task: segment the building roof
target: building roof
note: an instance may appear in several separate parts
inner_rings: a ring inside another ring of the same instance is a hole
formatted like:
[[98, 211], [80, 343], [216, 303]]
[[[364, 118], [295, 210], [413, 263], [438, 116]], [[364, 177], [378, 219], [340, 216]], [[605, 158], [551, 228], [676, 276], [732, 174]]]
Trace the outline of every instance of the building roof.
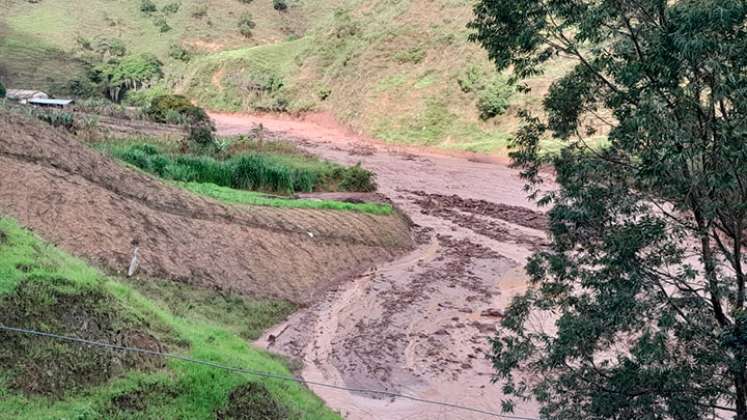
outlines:
[[7, 89], [6, 93], [6, 97], [10, 99], [21, 100], [26, 99], [30, 99], [35, 98], [44, 99], [49, 98], [47, 94], [43, 92], [35, 90], [15, 89]]
[[42, 105], [54, 105], [65, 106], [70, 104], [74, 102], [74, 100], [68, 99], [50, 99], [35, 98], [27, 100], [29, 104]]

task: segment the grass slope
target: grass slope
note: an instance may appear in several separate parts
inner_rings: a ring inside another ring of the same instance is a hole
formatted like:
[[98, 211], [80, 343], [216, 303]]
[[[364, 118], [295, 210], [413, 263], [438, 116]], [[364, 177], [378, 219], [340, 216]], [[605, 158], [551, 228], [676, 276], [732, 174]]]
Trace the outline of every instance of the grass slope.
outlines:
[[393, 211], [390, 205], [375, 203], [351, 203], [329, 200], [295, 199], [272, 197], [256, 192], [238, 190], [207, 183], [187, 183], [179, 182], [178, 185], [197, 194], [212, 198], [226, 203], [286, 208], [326, 209], [330, 210], [349, 211], [381, 215], [389, 215]]
[[[3, 323], [24, 322], [18, 326], [81, 336], [93, 330], [105, 320], [119, 327], [153, 335], [172, 352], [228, 365], [288, 375], [289, 371], [278, 359], [249, 345], [244, 338], [255, 338], [260, 331], [289, 313], [293, 308], [287, 303], [221, 296], [179, 285], [152, 282], [126, 283], [105, 276], [76, 259], [43, 242], [10, 219], [0, 217], [0, 301]], [[249, 393], [245, 404], [264, 404], [264, 408], [280, 408], [289, 418], [308, 419], [335, 419], [339, 417], [325, 408], [322, 402], [300, 385], [276, 380], [252, 378], [207, 367], [170, 361], [160, 368], [122, 370], [97, 383], [81, 384], [79, 389], [58, 394], [22, 391], [17, 386], [17, 378], [37, 365], [44, 366], [44, 372], [65, 375], [71, 380], [80, 380], [84, 368], [100, 359], [107, 361], [114, 353], [38, 338], [21, 338], [0, 332], [0, 410], [4, 417], [27, 419], [51, 419], [68, 418], [213, 419], [218, 412], [230, 409], [229, 401]], [[33, 298], [34, 306], [9, 305], [24, 296]], [[77, 307], [66, 305], [71, 299], [80, 303]], [[96, 334], [115, 334], [106, 328]], [[71, 362], [70, 366], [60, 363], [66, 356]], [[91, 295], [99, 298], [91, 304]], [[77, 326], [85, 321], [87, 328]]]
[[[254, 0], [248, 4], [235, 0], [179, 0], [180, 7], [175, 14], [164, 14], [160, 9], [176, 0], [155, 0], [160, 12], [148, 16], [139, 11], [138, 2], [121, 0], [47, 0], [32, 4], [24, 0], [5, 0], [11, 3], [6, 19], [10, 38], [31, 37], [61, 51], [74, 52], [79, 35], [89, 39], [120, 38], [131, 52], [153, 51], [166, 62], [166, 80], [157, 88], [176, 90], [187, 94], [209, 108], [227, 111], [261, 110], [326, 111], [356, 129], [392, 142], [485, 152], [504, 149], [509, 135], [518, 126], [515, 111], [520, 105], [538, 109], [541, 96], [551, 82], [567, 69], [566, 63], [554, 63], [545, 75], [528, 82], [535, 90], [529, 95], [513, 94], [508, 113], [487, 121], [480, 120], [477, 105], [480, 91], [466, 91], [462, 82], [470, 73], [488, 82], [497, 77], [484, 52], [476, 45], [468, 42], [466, 25], [472, 18], [472, 0], [433, 0], [425, 3], [411, 0], [289, 0], [290, 8], [285, 12], [274, 11], [271, 0]], [[178, 43], [197, 55], [187, 64], [169, 58], [167, 52], [171, 43]], [[256, 25], [250, 38], [243, 37], [236, 26], [244, 13], [250, 13]], [[41, 57], [30, 55], [26, 58], [17, 55], [12, 65], [16, 68], [33, 68]], [[172, 29], [162, 33], [153, 22], [163, 18]], [[63, 79], [68, 72], [55, 73]]]

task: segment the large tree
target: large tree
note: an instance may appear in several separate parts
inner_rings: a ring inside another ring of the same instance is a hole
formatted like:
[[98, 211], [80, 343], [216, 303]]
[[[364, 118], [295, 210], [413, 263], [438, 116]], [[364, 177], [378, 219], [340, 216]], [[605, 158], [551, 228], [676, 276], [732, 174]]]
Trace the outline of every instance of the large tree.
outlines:
[[[549, 213], [552, 246], [534, 255], [526, 268], [532, 281], [529, 291], [513, 301], [492, 344], [496, 379], [512, 399], [503, 403], [508, 410], [517, 399], [534, 398], [542, 404], [542, 417], [566, 419], [614, 418], [627, 419], [696, 419], [723, 416], [747, 420], [747, 331], [745, 253], [747, 219], [747, 0], [481, 0], [476, 6], [472, 38], [482, 44], [500, 69], [511, 69], [517, 81], [540, 73], [555, 60], [575, 60], [575, 67], [552, 85], [539, 115], [525, 115], [525, 125], [516, 136], [513, 156], [534, 194], [540, 190], [539, 168], [548, 163], [554, 164], [557, 187], [535, 196], [552, 207]], [[543, 156], [538, 142], [549, 133], [566, 141], [566, 147], [555, 157]], [[583, 140], [602, 125], [608, 140], [595, 146]], [[539, 328], [536, 319], [548, 319], [551, 328]]]

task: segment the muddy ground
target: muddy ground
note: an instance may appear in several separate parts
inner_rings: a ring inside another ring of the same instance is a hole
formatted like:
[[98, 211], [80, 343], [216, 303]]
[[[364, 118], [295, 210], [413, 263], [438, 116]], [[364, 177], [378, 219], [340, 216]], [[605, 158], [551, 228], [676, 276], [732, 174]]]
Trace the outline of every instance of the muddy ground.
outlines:
[[[546, 242], [546, 216], [526, 199], [518, 173], [487, 158], [445, 156], [423, 150], [387, 146], [342, 129], [323, 116], [304, 120], [294, 120], [270, 116], [214, 115], [221, 134], [244, 134], [261, 124], [266, 135], [291, 138], [313, 153], [348, 164], [359, 162], [377, 173], [379, 188], [418, 225], [416, 232], [417, 250], [390, 263], [383, 264], [327, 293], [319, 302], [268, 332], [258, 344], [304, 361], [302, 374], [305, 379], [358, 388], [375, 388], [497, 412], [501, 404], [500, 388], [490, 383], [492, 369], [485, 356], [489, 349], [489, 340], [510, 298], [525, 289], [526, 281], [523, 266], [527, 257]], [[375, 396], [311, 386], [332, 407], [352, 419], [478, 419], [486, 416], [402, 399], [382, 399]], [[537, 416], [537, 407], [531, 403], [518, 406], [516, 415]]]

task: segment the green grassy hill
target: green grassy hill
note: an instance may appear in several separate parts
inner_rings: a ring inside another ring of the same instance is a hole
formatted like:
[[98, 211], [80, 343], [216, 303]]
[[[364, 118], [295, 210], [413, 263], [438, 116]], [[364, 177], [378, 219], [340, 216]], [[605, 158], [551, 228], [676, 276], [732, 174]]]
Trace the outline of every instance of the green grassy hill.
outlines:
[[[479, 47], [468, 42], [466, 25], [472, 15], [472, 0], [433, 0], [427, 3], [408, 0], [289, 0], [287, 11], [275, 11], [272, 0], [213, 0], [208, 3], [198, 0], [154, 0], [158, 11], [148, 14], [140, 12], [140, 0], [42, 0], [37, 4], [22, 0], [5, 0], [9, 5], [1, 31], [6, 35], [0, 43], [0, 74], [11, 87], [45, 82], [44, 76], [26, 74], [26, 68], [52, 69], [65, 53], [72, 63], [81, 41], [119, 38], [131, 52], [155, 52], [166, 64], [166, 78], [158, 88], [183, 92], [210, 109], [229, 111], [269, 110], [330, 112], [355, 129], [391, 142], [418, 144], [477, 151], [489, 151], [502, 148], [516, 124], [515, 109], [517, 105], [536, 105], [552, 79], [565, 70], [561, 62], [546, 76], [529, 82], [536, 90], [533, 96], [514, 94], [507, 99], [510, 106], [504, 115], [481, 120], [477, 103], [505, 86]], [[178, 44], [195, 55], [188, 64], [168, 57], [170, 45]], [[70, 63], [52, 74], [55, 81], [76, 76], [80, 69]], [[238, 21], [249, 13], [255, 25], [249, 38], [238, 32]]]
[[[239, 368], [259, 370], [285, 376], [290, 375], [287, 367], [275, 357], [248, 344], [247, 340], [256, 339], [263, 330], [293, 311], [293, 305], [282, 301], [251, 299], [160, 281], [124, 281], [106, 276], [44, 242], [12, 220], [0, 217], [0, 324], [150, 350], [167, 352]], [[67, 342], [0, 331], [0, 409], [3, 418], [34, 419], [185, 419], [244, 418], [248, 412], [265, 418], [316, 419], [339, 419], [305, 387], [297, 383], [245, 375], [179, 361], [112, 351]]]

